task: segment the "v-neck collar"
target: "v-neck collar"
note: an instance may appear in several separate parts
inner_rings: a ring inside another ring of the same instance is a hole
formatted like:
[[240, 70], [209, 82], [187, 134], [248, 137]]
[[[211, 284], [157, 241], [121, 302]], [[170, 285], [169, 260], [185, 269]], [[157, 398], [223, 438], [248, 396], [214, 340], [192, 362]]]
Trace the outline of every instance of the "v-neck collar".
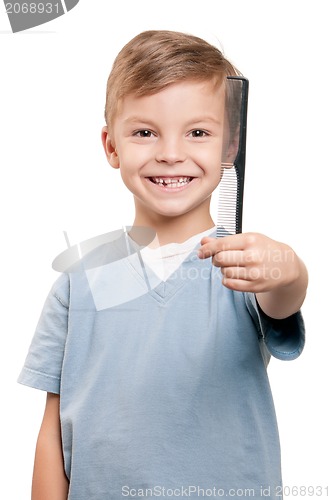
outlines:
[[[165, 281], [161, 280], [143, 259], [139, 247], [128, 237], [130, 250], [134, 252], [124, 260], [126, 266], [137, 279], [139, 279], [146, 288], [147, 293], [159, 302], [166, 302], [190, 280], [194, 278], [192, 269], [195, 268], [197, 274], [197, 267], [201, 267], [205, 265], [209, 265], [205, 260], [205, 262], [198, 258], [197, 253], [200, 243], [199, 241], [183, 261], [172, 273]], [[215, 237], [215, 230], [211, 229], [211, 237]]]

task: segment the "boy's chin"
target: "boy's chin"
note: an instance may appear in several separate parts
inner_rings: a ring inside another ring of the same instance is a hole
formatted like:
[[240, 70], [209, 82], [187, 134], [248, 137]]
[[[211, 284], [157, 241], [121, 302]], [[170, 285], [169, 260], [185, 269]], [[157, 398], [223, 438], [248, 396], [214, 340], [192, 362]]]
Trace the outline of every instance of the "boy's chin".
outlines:
[[161, 217], [160, 218], [172, 220], [186, 217], [190, 217], [190, 215], [197, 216], [199, 217], [200, 213], [205, 215], [207, 211], [205, 207], [200, 210], [199, 211], [200, 203], [193, 206], [188, 207], [188, 206], [181, 208], [178, 205], [174, 207], [158, 207], [156, 211], [151, 210], [150, 214], [154, 213], [155, 218]]

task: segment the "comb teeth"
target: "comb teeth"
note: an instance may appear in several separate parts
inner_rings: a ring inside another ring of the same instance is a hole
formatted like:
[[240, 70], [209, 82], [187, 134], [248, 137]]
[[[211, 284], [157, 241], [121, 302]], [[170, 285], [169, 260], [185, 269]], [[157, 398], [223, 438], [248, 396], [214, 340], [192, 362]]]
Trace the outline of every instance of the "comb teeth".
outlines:
[[219, 184], [219, 194], [217, 216], [217, 225], [216, 236], [219, 237], [225, 236], [231, 234], [236, 234], [237, 230], [238, 217], [237, 213], [238, 187], [238, 181], [236, 167], [223, 169], [223, 174]]

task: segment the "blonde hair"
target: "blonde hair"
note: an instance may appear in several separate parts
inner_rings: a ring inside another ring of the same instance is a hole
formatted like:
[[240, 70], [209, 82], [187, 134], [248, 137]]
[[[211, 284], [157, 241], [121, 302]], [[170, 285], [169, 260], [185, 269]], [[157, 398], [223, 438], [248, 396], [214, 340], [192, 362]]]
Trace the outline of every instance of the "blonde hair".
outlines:
[[195, 36], [179, 32], [163, 30], [153, 30], [140, 33], [125, 45], [119, 53], [114, 62], [107, 84], [105, 112], [105, 119], [108, 126], [112, 123], [122, 99], [129, 95], [144, 96], [157, 93], [169, 85], [189, 79], [198, 81], [213, 80], [216, 86], [221, 84], [228, 76], [240, 75], [239, 71], [226, 59], [220, 50], [202, 39]]

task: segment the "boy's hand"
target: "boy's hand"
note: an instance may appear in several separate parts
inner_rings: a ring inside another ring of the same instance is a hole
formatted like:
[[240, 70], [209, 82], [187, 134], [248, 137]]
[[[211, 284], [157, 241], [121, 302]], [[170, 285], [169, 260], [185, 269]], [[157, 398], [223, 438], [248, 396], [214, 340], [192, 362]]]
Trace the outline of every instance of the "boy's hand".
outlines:
[[284, 244], [273, 240], [261, 234], [253, 233], [245, 233], [243, 234], [233, 235], [220, 238], [203, 238], [201, 242], [202, 245], [199, 251], [199, 257], [202, 258], [212, 257], [212, 262], [215, 266], [220, 267], [223, 277], [222, 281], [225, 286], [231, 289], [240, 291], [261, 292], [269, 291], [277, 287], [286, 285], [297, 279], [299, 268], [296, 254], [291, 248]]
[[261, 234], [255, 233], [244, 233], [242, 234], [232, 235], [221, 238], [212, 238], [206, 237], [202, 239], [198, 254], [200, 258], [212, 257], [212, 263], [216, 266], [221, 268], [222, 282], [225, 286], [233, 290], [245, 292], [254, 292], [261, 307], [269, 315], [275, 317], [286, 317], [299, 309], [303, 301], [307, 285], [307, 277], [306, 268], [296, 254], [288, 245], [273, 240]]

